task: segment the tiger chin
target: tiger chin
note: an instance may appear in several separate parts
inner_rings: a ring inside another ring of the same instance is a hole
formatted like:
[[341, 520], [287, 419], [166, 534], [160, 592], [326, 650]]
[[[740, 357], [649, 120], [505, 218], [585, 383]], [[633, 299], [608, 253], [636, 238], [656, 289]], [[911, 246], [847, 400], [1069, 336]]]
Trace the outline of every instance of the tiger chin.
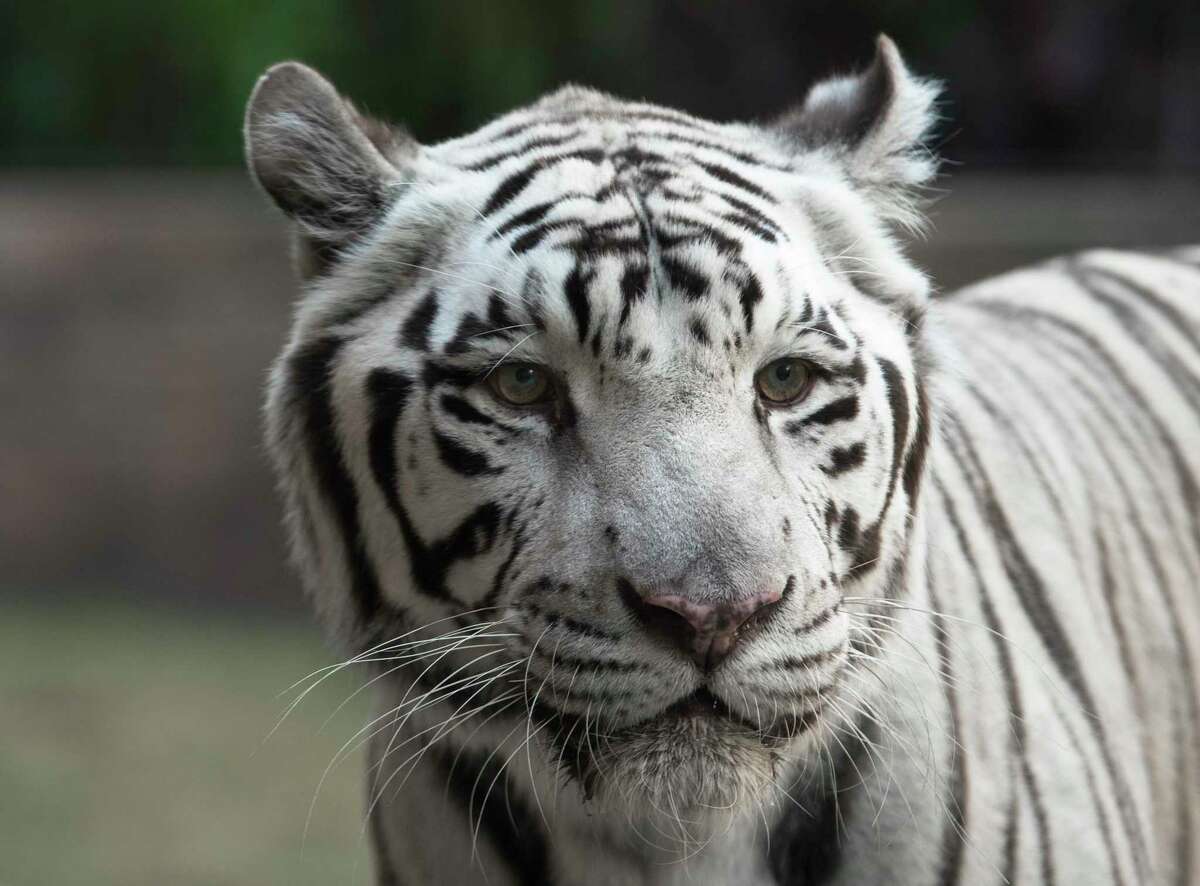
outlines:
[[[566, 739], [551, 742], [551, 763], [559, 762], [566, 776], [580, 787], [586, 801], [600, 808], [614, 809], [628, 816], [648, 810], [655, 816], [688, 816], [692, 822], [718, 824], [771, 800], [782, 762], [796, 760], [803, 751], [815, 749], [817, 740], [804, 734], [817, 727], [814, 714], [802, 726], [797, 721], [766, 727], [731, 715], [722, 703], [706, 690], [699, 690], [646, 721], [614, 730], [604, 730], [602, 736], [578, 738], [571, 734], [575, 723], [565, 727]], [[561, 745], [557, 755], [553, 753], [555, 745]]]
[[616, 737], [615, 742], [600, 749], [585, 764], [578, 781], [595, 813], [640, 824], [640, 830], [654, 830], [664, 835], [665, 850], [673, 848], [686, 852], [688, 845], [708, 839], [738, 819], [755, 814], [762, 804], [770, 802], [781, 756], [747, 732], [706, 720], [703, 715], [670, 716]]
[[1198, 252], [1085, 253], [939, 296], [904, 252], [938, 163], [928, 147], [938, 85], [912, 74], [884, 36], [865, 70], [815, 83], [796, 107], [767, 122], [724, 123], [568, 86], [459, 138], [432, 145], [361, 113], [317, 72], [296, 62], [271, 67], [253, 90], [246, 116], [247, 161], [256, 181], [291, 222], [301, 287], [291, 334], [270, 375], [266, 428], [299, 572], [329, 632], [372, 687], [375, 713], [353, 741], [367, 745], [371, 846], [378, 883], [628, 884], [1112, 884], [1200, 883], [1200, 699], [1193, 662], [1200, 661], [1200, 530], [1194, 516], [1200, 479], [1200, 277]]

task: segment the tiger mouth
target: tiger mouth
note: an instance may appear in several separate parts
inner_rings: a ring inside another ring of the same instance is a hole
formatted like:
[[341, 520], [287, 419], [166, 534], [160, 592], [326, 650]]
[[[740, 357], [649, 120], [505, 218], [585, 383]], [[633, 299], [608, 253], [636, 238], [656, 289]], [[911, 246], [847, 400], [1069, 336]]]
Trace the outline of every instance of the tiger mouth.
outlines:
[[[721, 760], [734, 769], [748, 765], [765, 753], [773, 761], [782, 748], [820, 724], [824, 702], [819, 699], [800, 713], [779, 716], [769, 723], [758, 723], [738, 713], [712, 691], [702, 686], [647, 718], [615, 729], [607, 729], [585, 717], [542, 709], [537, 713], [554, 725], [549, 742], [560, 771], [581, 786], [585, 798], [590, 799], [611, 779], [621, 782], [621, 772], [644, 772], [642, 767], [648, 765], [659, 770], [661, 781], [669, 770], [684, 778], [694, 765], [704, 765], [714, 778], [722, 774]], [[644, 777], [633, 775], [641, 787], [646, 788]], [[720, 803], [730, 803], [729, 796], [721, 795]]]
[[663, 718], [682, 717], [703, 717], [707, 716], [740, 720], [728, 707], [724, 702], [705, 687], [701, 687], [674, 703], [658, 716]]
[[635, 729], [642, 724], [656, 722], [669, 722], [675, 720], [697, 719], [716, 722], [726, 721], [751, 730], [759, 730], [760, 726], [734, 712], [724, 701], [705, 687], [701, 687], [681, 698], [659, 713], [638, 724], [628, 728]]
[[823, 705], [819, 702], [802, 713], [782, 715], [767, 724], [758, 723], [734, 711], [722, 699], [707, 688], [702, 686], [674, 703], [658, 714], [638, 724], [624, 728], [623, 732], [635, 732], [647, 726], [695, 721], [706, 722], [718, 727], [724, 725], [756, 736], [766, 744], [772, 744], [792, 739], [809, 730], [818, 722]]

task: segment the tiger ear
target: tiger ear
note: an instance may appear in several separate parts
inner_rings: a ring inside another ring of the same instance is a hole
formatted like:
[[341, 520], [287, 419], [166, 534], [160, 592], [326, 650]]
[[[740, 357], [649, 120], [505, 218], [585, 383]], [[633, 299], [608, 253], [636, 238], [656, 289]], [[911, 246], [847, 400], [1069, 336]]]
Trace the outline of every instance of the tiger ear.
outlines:
[[364, 116], [315, 70], [297, 62], [283, 62], [268, 69], [255, 86], [247, 106], [244, 133], [247, 162], [254, 177], [266, 193], [295, 223], [299, 248], [298, 262], [303, 277], [323, 272], [347, 248], [371, 230], [389, 208], [396, 187], [405, 177], [403, 171], [414, 159], [420, 146], [404, 131]]
[[797, 152], [820, 152], [830, 155], [843, 169], [851, 184], [869, 199], [883, 219], [906, 226], [919, 225], [920, 218], [915, 201], [921, 187], [929, 183], [937, 172], [937, 159], [924, 145], [937, 119], [935, 104], [941, 89], [936, 82], [915, 77], [907, 69], [894, 43], [884, 34], [877, 37], [875, 57], [870, 65], [860, 73], [827, 79], [812, 86], [803, 102], [771, 123], [771, 128], [785, 139]]

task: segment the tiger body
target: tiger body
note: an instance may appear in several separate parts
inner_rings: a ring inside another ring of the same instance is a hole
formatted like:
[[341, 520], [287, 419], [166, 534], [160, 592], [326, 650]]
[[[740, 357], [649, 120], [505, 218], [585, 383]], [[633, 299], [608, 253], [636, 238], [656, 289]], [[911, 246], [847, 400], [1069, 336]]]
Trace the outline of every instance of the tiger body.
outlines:
[[[331, 629], [374, 677], [378, 714], [355, 739], [369, 747], [369, 818], [379, 883], [764, 884], [1187, 883], [1199, 876], [1200, 690], [1192, 668], [1199, 648], [1200, 280], [1196, 254], [1087, 253], [930, 299], [926, 279], [905, 259], [893, 230], [916, 222], [911, 194], [934, 170], [922, 143], [934, 94], [884, 41], [869, 71], [816, 86], [802, 107], [769, 127], [707, 123], [674, 111], [568, 88], [461, 139], [430, 147], [361, 117], [311, 70], [281, 65], [259, 83], [247, 121], [250, 162], [263, 187], [295, 221], [306, 288], [291, 339], [273, 373], [267, 418], [301, 572]], [[532, 380], [545, 396], [517, 404], [506, 389]]]

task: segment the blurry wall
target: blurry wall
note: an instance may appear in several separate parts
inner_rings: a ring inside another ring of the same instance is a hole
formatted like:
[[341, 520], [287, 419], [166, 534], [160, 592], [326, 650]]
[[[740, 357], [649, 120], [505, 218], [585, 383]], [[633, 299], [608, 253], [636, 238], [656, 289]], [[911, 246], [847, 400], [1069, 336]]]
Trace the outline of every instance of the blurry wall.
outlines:
[[1159, 245], [1200, 240], [1200, 5], [1193, 2], [843, 2], [494, 2], [178, 0], [167, 5], [114, 0], [70, 7], [22, 1], [0, 7], [0, 412], [0, 593], [125, 593], [296, 606], [296, 584], [285, 568], [277, 505], [261, 448], [258, 412], [266, 367], [284, 337], [293, 290], [283, 226], [239, 169], [241, 107], [256, 76], [271, 62], [294, 56], [318, 66], [375, 114], [404, 122], [424, 141], [447, 138], [569, 79], [724, 119], [765, 117], [800, 97], [812, 78], [865, 63], [880, 29], [896, 38], [914, 70], [944, 79], [948, 87], [940, 149], [948, 157], [946, 195], [933, 207], [934, 233], [914, 251], [945, 287], [1026, 261], [1090, 244]]

